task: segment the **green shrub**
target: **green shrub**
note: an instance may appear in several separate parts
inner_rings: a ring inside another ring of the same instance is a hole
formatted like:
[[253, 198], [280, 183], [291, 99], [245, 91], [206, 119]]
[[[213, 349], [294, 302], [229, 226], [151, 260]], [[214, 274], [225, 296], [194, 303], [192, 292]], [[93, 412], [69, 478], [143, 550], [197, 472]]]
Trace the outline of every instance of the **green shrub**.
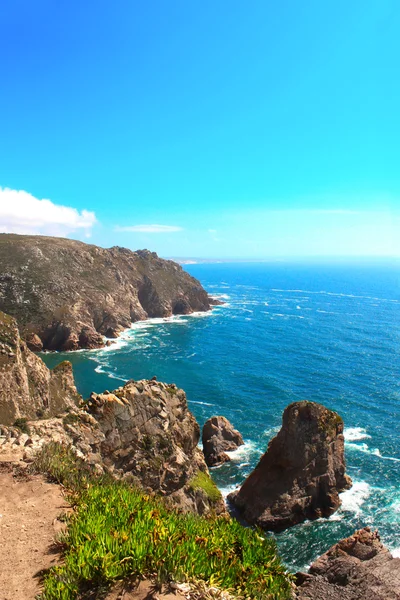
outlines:
[[64, 416], [63, 417], [63, 422], [64, 426], [68, 424], [75, 424], [79, 422], [80, 422], [80, 418], [79, 414], [70, 412], [69, 412]]
[[27, 418], [19, 418], [12, 424], [16, 427], [22, 431], [23, 433], [30, 434], [30, 430], [28, 425]]
[[221, 494], [219, 490], [214, 482], [208, 474], [201, 471], [198, 472], [189, 483], [190, 488], [195, 491], [199, 489], [203, 490], [211, 501], [215, 502], [221, 499]]
[[201, 580], [247, 598], [280, 599], [290, 598], [290, 578], [277, 557], [275, 540], [263, 537], [260, 531], [244, 528], [236, 521], [226, 517], [205, 518], [194, 515], [183, 515], [168, 509], [162, 501], [122, 482], [111, 482], [88, 475], [78, 460], [76, 471], [85, 479], [85, 485], [79, 484], [79, 477], [64, 472], [72, 467], [75, 458], [68, 448], [56, 449], [54, 445], [42, 453], [41, 466], [51, 472], [52, 476], [65, 483], [71, 481], [74, 491], [78, 490], [75, 512], [69, 517], [68, 529], [62, 540], [66, 548], [63, 564], [50, 570], [44, 580], [43, 600], [70, 600], [79, 598], [84, 591], [107, 587], [114, 581], [126, 578], [155, 578], [160, 582], [171, 580], [180, 581]]

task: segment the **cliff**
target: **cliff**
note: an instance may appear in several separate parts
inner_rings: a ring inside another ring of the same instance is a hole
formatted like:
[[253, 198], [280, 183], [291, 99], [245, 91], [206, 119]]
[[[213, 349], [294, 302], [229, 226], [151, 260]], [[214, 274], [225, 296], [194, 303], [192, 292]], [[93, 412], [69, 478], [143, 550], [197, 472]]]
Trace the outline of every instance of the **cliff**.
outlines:
[[16, 427], [0, 427], [0, 453], [11, 455], [16, 453], [28, 460], [44, 445], [54, 442], [73, 448], [77, 456], [84, 459], [98, 473], [107, 473], [118, 479], [126, 479], [148, 492], [160, 494], [173, 506], [183, 512], [194, 512], [200, 514], [225, 513], [225, 505], [220, 493], [210, 478], [203, 454], [198, 447], [201, 428], [188, 408], [185, 392], [172, 384], [167, 384], [153, 380], [131, 381], [112, 392], [92, 395], [82, 408], [75, 408], [60, 416], [28, 422], [30, 435], [23, 433]]
[[266, 452], [261, 458], [255, 469], [247, 478], [240, 489], [227, 497], [242, 513], [246, 520], [267, 530], [279, 531], [308, 519], [327, 517], [334, 513], [340, 505], [339, 492], [351, 487], [351, 479], [345, 474], [343, 421], [338, 414], [317, 403], [304, 401], [294, 403], [288, 406], [283, 413], [282, 427], [277, 436], [270, 441]]
[[4, 313], [0, 312], [0, 423], [5, 425], [14, 423], [18, 418], [37, 418], [41, 416], [51, 416], [75, 406], [81, 397], [75, 388], [71, 364], [65, 360], [52, 371], [49, 370], [40, 358], [30, 351], [20, 337], [15, 319]]
[[16, 318], [23, 338], [32, 350], [73, 350], [81, 348], [96, 348], [104, 345], [103, 336], [116, 337], [133, 322], [152, 317], [166, 317], [177, 314], [188, 314], [195, 311], [208, 311], [212, 302], [199, 282], [183, 270], [181, 266], [171, 261], [161, 259], [154, 253], [144, 250], [133, 252], [125, 248], [115, 247], [107, 249], [64, 238], [0, 234], [0, 309]]

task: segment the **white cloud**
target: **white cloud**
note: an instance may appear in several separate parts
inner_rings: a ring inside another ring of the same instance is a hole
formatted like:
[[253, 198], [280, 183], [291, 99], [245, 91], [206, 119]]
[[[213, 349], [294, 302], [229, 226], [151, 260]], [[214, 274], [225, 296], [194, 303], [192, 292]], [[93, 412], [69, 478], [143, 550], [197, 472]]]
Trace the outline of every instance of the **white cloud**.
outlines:
[[184, 230], [178, 226], [174, 226], [154, 224], [147, 224], [149, 225], [141, 224], [143, 225], [123, 226], [116, 226], [114, 231], [123, 232], [128, 232], [151, 233], [165, 233], [178, 232]]
[[65, 237], [76, 231], [83, 231], [86, 237], [90, 237], [92, 228], [96, 221], [95, 213], [85, 210], [79, 211], [74, 208], [55, 204], [50, 200], [37, 198], [25, 191], [0, 187], [0, 231], [7, 233], [50, 235]]

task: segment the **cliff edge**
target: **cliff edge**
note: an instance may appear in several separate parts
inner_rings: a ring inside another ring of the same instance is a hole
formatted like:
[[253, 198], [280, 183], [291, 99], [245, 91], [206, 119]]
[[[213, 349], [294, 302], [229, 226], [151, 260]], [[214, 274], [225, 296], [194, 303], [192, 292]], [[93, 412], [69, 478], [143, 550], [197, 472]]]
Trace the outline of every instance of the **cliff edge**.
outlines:
[[51, 371], [46, 366], [41, 359], [28, 349], [25, 342], [21, 340], [15, 319], [0, 311], [0, 424], [10, 425], [20, 418], [37, 418], [45, 416], [52, 416], [69, 408], [73, 408], [81, 398], [76, 389], [74, 382], [71, 363], [64, 361]]

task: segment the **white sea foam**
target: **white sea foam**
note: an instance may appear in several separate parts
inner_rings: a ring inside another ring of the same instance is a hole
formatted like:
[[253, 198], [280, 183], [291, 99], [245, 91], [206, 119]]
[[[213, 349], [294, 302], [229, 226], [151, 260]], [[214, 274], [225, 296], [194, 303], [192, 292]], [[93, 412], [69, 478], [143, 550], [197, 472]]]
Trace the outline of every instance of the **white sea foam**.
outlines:
[[229, 486], [220, 487], [219, 490], [225, 501], [227, 497], [227, 496], [236, 489], [237, 489], [238, 486], [234, 484], [233, 484]]
[[230, 295], [229, 295], [225, 293], [214, 293], [209, 296], [213, 299], [221, 300], [219, 299], [230, 299]]
[[255, 453], [261, 453], [257, 449], [255, 442], [249, 440], [245, 440], [245, 443], [237, 448], [236, 450], [230, 451], [226, 451], [226, 454], [230, 457], [231, 461], [242, 466], [248, 465], [250, 456]]
[[125, 378], [123, 378], [112, 373], [108, 372], [107, 371], [107, 376], [112, 379], [114, 379], [125, 382], [125, 383], [129, 381], [129, 379]]
[[263, 436], [266, 436], [271, 437], [275, 435], [279, 432], [281, 428], [280, 425], [279, 425], [272, 427], [265, 430], [264, 429]]
[[348, 490], [340, 494], [342, 502], [341, 510], [347, 512], [352, 512], [359, 516], [362, 510], [362, 506], [367, 499], [370, 495], [371, 491], [369, 484], [363, 481], [358, 482], [353, 482], [353, 486]]
[[210, 403], [199, 401], [190, 400], [190, 403], [195, 404], [209, 406], [215, 406], [211, 403]]
[[384, 302], [399, 303], [399, 300], [393, 299], [382, 298], [374, 297], [359, 295], [339, 293], [324, 291], [325, 290], [318, 291], [314, 291], [298, 289], [278, 289], [274, 288], [276, 289], [271, 289], [272, 292], [285, 293], [303, 293], [319, 295], [325, 295], [337, 297], [351, 298], [372, 300], [377, 301]]
[[365, 428], [357, 427], [352, 427], [354, 428], [349, 427], [344, 429], [344, 434], [345, 440], [350, 442], [353, 441], [357, 441], [369, 438], [371, 438], [371, 436], [367, 433]]
[[362, 452], [370, 455], [375, 456], [381, 459], [396, 462], [400, 462], [399, 458], [382, 455], [381, 451], [377, 448], [372, 449], [365, 443], [360, 444], [351, 442], [345, 442], [346, 448]]
[[400, 558], [400, 547], [396, 548], [392, 550], [391, 551], [392, 556], [395, 558]]
[[346, 442], [346, 447], [354, 450], [368, 454], [376, 455], [376, 456], [380, 455], [379, 449], [376, 448], [371, 450], [368, 445], [364, 442], [360, 444], [351, 442]]
[[396, 501], [392, 503], [391, 508], [395, 513], [400, 513], [400, 500], [396, 500]]

